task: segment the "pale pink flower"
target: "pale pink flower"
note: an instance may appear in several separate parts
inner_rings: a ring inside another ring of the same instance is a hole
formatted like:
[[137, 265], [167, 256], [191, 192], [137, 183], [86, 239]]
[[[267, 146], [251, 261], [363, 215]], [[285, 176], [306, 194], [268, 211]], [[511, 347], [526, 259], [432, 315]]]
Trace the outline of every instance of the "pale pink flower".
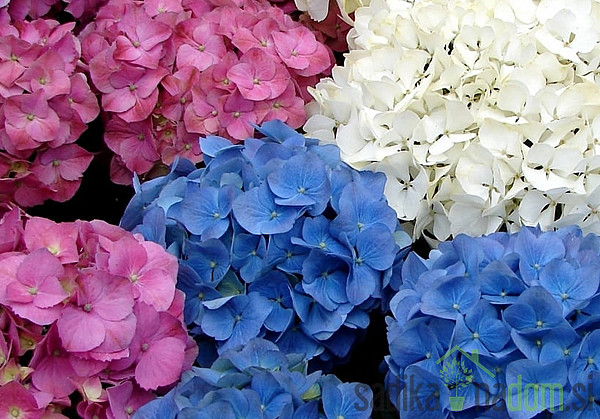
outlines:
[[[11, 86], [39, 56], [42, 48], [38, 45], [33, 45], [23, 40], [10, 35], [3, 37], [0, 43], [0, 84], [5, 89]], [[0, 90], [0, 95], [7, 97], [2, 94], [2, 90]]]
[[96, 96], [92, 93], [85, 75], [81, 73], [75, 73], [70, 77], [71, 89], [68, 95], [68, 102], [73, 109], [80, 117], [83, 123], [88, 123], [94, 120], [98, 115], [100, 110]]
[[253, 26], [239, 27], [232, 35], [232, 43], [243, 53], [244, 53], [253, 48], [262, 48], [272, 56], [276, 56], [277, 54], [272, 34], [279, 31], [279, 24], [274, 19], [268, 18], [260, 21]]
[[333, 64], [331, 52], [321, 43], [317, 41], [313, 33], [303, 26], [295, 27], [284, 32], [274, 32], [272, 35], [276, 50], [282, 61], [289, 67], [295, 70], [296, 73], [301, 76], [309, 76], [321, 73], [329, 69]]
[[297, 96], [295, 87], [290, 84], [284, 92], [276, 98], [257, 103], [256, 111], [259, 118], [259, 122], [277, 119], [281, 120], [293, 128], [298, 128], [306, 122], [306, 114], [302, 98]]
[[235, 139], [242, 140], [251, 137], [254, 131], [252, 124], [257, 124], [258, 118], [255, 109], [256, 103], [243, 97], [239, 91], [235, 91], [229, 95], [224, 96], [219, 99], [222, 111], [220, 117], [221, 124], [226, 130], [229, 135]]
[[24, 241], [29, 253], [41, 248], [47, 249], [51, 254], [55, 256], [63, 263], [74, 263], [79, 260], [79, 256], [76, 243], [78, 232], [76, 224], [72, 223], [57, 223], [51, 220], [40, 217], [33, 217], [27, 221], [24, 231]]
[[173, 121], [179, 121], [183, 116], [184, 107], [192, 101], [192, 87], [198, 83], [199, 75], [198, 70], [190, 66], [181, 69], [171, 75], [166, 76], [162, 81], [161, 84], [164, 89], [160, 95], [160, 100], [161, 106], [160, 111], [162, 115]]

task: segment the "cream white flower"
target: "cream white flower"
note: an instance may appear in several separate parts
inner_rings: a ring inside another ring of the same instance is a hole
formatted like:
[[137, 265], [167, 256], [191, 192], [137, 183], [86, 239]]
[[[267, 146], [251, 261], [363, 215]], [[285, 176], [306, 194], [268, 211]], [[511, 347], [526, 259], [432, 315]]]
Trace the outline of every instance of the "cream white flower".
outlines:
[[348, 37], [350, 48], [344, 66], [335, 68], [332, 77], [322, 80], [311, 92], [316, 101], [307, 107], [310, 117], [304, 128], [309, 135], [339, 146], [344, 160], [356, 168], [383, 172], [387, 175], [386, 196], [400, 219], [410, 222], [414, 240], [423, 236], [432, 243], [460, 233], [483, 234], [502, 229], [513, 231], [526, 224], [549, 228], [575, 221], [590, 231], [600, 229], [600, 122], [600, 0], [374, 0], [355, 11], [355, 24]]

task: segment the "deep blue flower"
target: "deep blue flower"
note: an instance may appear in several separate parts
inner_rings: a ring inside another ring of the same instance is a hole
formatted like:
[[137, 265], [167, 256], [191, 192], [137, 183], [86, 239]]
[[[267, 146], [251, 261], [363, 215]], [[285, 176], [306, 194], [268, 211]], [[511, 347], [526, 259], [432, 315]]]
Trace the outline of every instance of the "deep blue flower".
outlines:
[[421, 311], [425, 314], [447, 319], [454, 319], [458, 316], [463, 315], [476, 305], [480, 298], [480, 292], [477, 283], [471, 279], [464, 277], [450, 277], [437, 285], [435, 288], [424, 293], [422, 297]]
[[479, 276], [479, 280], [481, 289], [482, 297], [494, 304], [507, 304], [516, 302], [518, 297], [525, 289], [525, 284], [505, 262], [497, 260], [487, 265], [481, 272]]
[[270, 372], [264, 371], [258, 371], [253, 375], [250, 388], [256, 392], [260, 400], [261, 409], [265, 419], [273, 419], [280, 418], [282, 413], [286, 407], [292, 403], [292, 396], [284, 390]]
[[586, 266], [579, 268], [566, 261], [556, 259], [549, 262], [545, 267], [541, 269], [539, 276], [539, 284], [551, 293], [550, 294], [561, 304], [564, 317], [576, 309], [585, 306], [588, 300], [597, 293], [600, 280], [600, 273], [596, 266]]
[[299, 236], [302, 229], [303, 219], [299, 219], [294, 226], [288, 233], [271, 235], [267, 249], [267, 265], [274, 266], [278, 269], [284, 272], [294, 274], [298, 274], [302, 273], [302, 269], [304, 262], [310, 251], [305, 247], [293, 243], [292, 238]]
[[247, 295], [239, 295], [231, 297], [223, 304], [214, 308], [205, 304], [208, 309], [206, 310], [201, 323], [202, 330], [208, 335], [224, 343], [220, 348], [221, 351], [241, 345], [246, 344], [250, 339], [258, 336], [270, 312], [271, 306], [266, 298], [257, 293], [250, 293]]
[[195, 323], [199, 325], [202, 319], [204, 312], [203, 302], [207, 300], [213, 300], [221, 297], [221, 294], [211, 286], [204, 282], [195, 270], [189, 266], [180, 263], [179, 267], [177, 281], [177, 287], [185, 293], [186, 297], [184, 309], [184, 317], [186, 324]]
[[313, 298], [293, 289], [292, 294], [293, 305], [296, 312], [301, 321], [301, 328], [306, 331], [309, 335], [321, 340], [326, 340], [343, 325], [347, 315], [353, 306], [349, 304], [336, 307], [332, 312], [326, 309]]
[[519, 297], [516, 303], [505, 309], [504, 314], [504, 318], [507, 323], [517, 331], [524, 334], [530, 334], [536, 336], [540, 336], [549, 330], [562, 324], [566, 323], [562, 315], [562, 310], [560, 306], [548, 292], [547, 290], [538, 286], [527, 289]]
[[497, 317], [498, 315], [496, 309], [484, 300], [480, 300], [471, 310], [466, 313], [464, 317], [457, 315], [455, 328], [451, 346], [459, 345], [463, 350], [470, 351], [476, 350], [481, 354], [487, 355], [490, 353], [498, 352], [502, 350], [508, 342], [510, 338], [510, 330], [504, 322]]
[[447, 349], [441, 345], [434, 331], [421, 319], [416, 319], [407, 323], [401, 333], [397, 335], [390, 335], [389, 338], [392, 339], [389, 344], [390, 354], [394, 362], [399, 368], [403, 369], [411, 365], [416, 365], [433, 373], [439, 372], [439, 367], [436, 362], [444, 353]]
[[594, 331], [586, 335], [583, 339], [578, 353], [576, 359], [574, 359], [569, 369], [569, 381], [573, 384], [585, 380], [585, 376], [591, 372], [600, 370], [600, 330], [594, 330]]
[[[440, 378], [440, 374], [434, 374], [418, 366], [411, 365], [405, 369], [404, 377], [406, 377], [402, 383], [396, 381], [388, 385], [391, 387], [392, 402], [402, 414], [404, 418], [417, 419], [445, 419], [449, 412], [449, 399], [450, 395], [449, 391]], [[397, 388], [403, 388], [398, 395]]]
[[349, 274], [349, 267], [347, 263], [336, 257], [327, 255], [313, 249], [303, 266], [302, 273], [303, 274], [302, 287], [305, 292], [312, 297], [327, 310], [334, 311], [340, 304], [348, 303], [348, 298], [346, 294], [346, 286]]
[[269, 189], [267, 185], [265, 183], [259, 187], [243, 193], [236, 198], [233, 203], [233, 214], [240, 225], [249, 232], [253, 234], [275, 234], [287, 232], [291, 230], [299, 214], [296, 207], [282, 206], [275, 203], [275, 197]]
[[575, 383], [565, 400], [564, 409], [555, 413], [553, 417], [557, 419], [596, 419], [600, 418], [600, 371], [592, 371], [583, 382]]
[[339, 210], [338, 215], [331, 223], [330, 231], [334, 237], [339, 238], [343, 235], [348, 238], [350, 244], [354, 244], [360, 231], [364, 230], [377, 224], [383, 224], [390, 232], [394, 232], [398, 221], [394, 210], [384, 201], [378, 201], [373, 199], [372, 191], [356, 183], [352, 183], [345, 186], [341, 193], [339, 200]]
[[246, 282], [251, 282], [260, 277], [267, 266], [264, 259], [266, 255], [266, 241], [264, 237], [241, 233], [234, 236], [232, 259], [232, 267], [239, 269], [240, 275]]
[[305, 144], [305, 137], [298, 133], [298, 132], [279, 120], [265, 121], [261, 126], [255, 126], [256, 130], [266, 136], [266, 140], [275, 142], [290, 147], [303, 147]]
[[294, 316], [294, 312], [292, 308], [292, 301], [290, 293], [289, 282], [285, 274], [277, 271], [272, 271], [258, 280], [251, 283], [248, 288], [248, 292], [255, 292], [267, 298], [271, 305], [271, 311], [264, 323], [266, 328], [271, 331], [278, 332], [282, 332], [287, 329], [293, 320]]
[[346, 256], [350, 257], [351, 253], [349, 248], [333, 237], [330, 233], [330, 227], [331, 221], [321, 215], [320, 216], [305, 219], [302, 228], [301, 238], [291, 238], [292, 243], [304, 246], [311, 249], [318, 249], [324, 252], [339, 256]]
[[517, 234], [514, 249], [520, 255], [519, 265], [519, 269], [521, 276], [526, 284], [530, 285], [532, 281], [538, 279], [541, 269], [552, 260], [558, 258], [562, 258], [565, 254], [565, 248], [563, 242], [557, 234], [552, 232], [548, 232], [541, 234], [537, 237], [530, 229], [524, 228]]
[[372, 391], [368, 386], [360, 385], [356, 383], [342, 383], [333, 376], [328, 376], [323, 378], [322, 396], [325, 415], [327, 419], [337, 419], [341, 418], [348, 419], [366, 419], [370, 417], [371, 411], [371, 406], [367, 405], [364, 409], [358, 409], [355, 407], [359, 405], [359, 391], [361, 392], [360, 396], [364, 399], [372, 399]]
[[230, 259], [229, 252], [225, 246], [221, 241], [215, 239], [212, 239], [201, 242], [186, 241], [184, 245], [183, 253], [186, 257], [185, 264], [193, 268], [200, 277], [205, 283], [217, 284], [225, 275], [228, 271], [230, 266]]
[[220, 188], [207, 186], [203, 187], [199, 187], [194, 184], [190, 184], [186, 194], [182, 203], [181, 214], [181, 221], [188, 231], [196, 235], [201, 235], [203, 239], [220, 238], [226, 231], [230, 224], [228, 216], [230, 212], [233, 201], [239, 190], [233, 186], [229, 185]]
[[270, 173], [267, 179], [269, 187], [276, 197], [274, 202], [279, 205], [303, 207], [309, 207], [308, 213], [313, 216], [321, 214], [325, 210], [331, 191], [330, 185], [325, 166], [321, 160], [311, 152], [296, 155], [287, 160], [279, 170]]

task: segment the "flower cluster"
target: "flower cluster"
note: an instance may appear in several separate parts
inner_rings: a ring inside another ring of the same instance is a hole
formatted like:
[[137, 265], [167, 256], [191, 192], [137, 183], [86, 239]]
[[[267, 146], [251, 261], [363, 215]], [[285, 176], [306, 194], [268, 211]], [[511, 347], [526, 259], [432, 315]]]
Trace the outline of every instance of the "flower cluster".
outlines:
[[13, 201], [24, 207], [36, 205], [48, 199], [62, 202], [71, 198], [80, 186], [82, 175], [92, 161], [92, 155], [74, 143], [86, 129], [86, 124], [95, 119], [99, 112], [98, 103], [88, 84], [86, 76], [79, 70], [80, 44], [72, 32], [74, 24], [59, 25], [57, 21], [40, 19], [29, 22], [21, 21], [12, 23], [5, 9], [0, 9], [0, 122], [0, 198], [2, 202]]
[[258, 418], [316, 418], [323, 417], [329, 419], [347, 418], [366, 419], [370, 417], [372, 406], [372, 392], [367, 385], [358, 383], [343, 383], [333, 375], [322, 375], [320, 370], [307, 375], [307, 366], [303, 356], [285, 354], [272, 342], [255, 338], [243, 347], [228, 350], [219, 357], [210, 368], [196, 368], [184, 374], [181, 383], [163, 397], [156, 399], [139, 409], [133, 419], [149, 419], [153, 418], [172, 419], [184, 417], [205, 418], [235, 418], [239, 417]]
[[89, 65], [91, 80], [101, 95], [103, 111], [107, 114], [105, 142], [116, 155], [111, 176], [116, 183], [131, 183], [131, 172], [146, 174], [157, 164], [171, 164], [176, 155], [198, 162], [202, 159], [195, 134], [220, 135], [238, 142], [254, 133], [251, 125], [278, 118], [298, 129], [305, 121], [304, 103], [310, 99], [305, 87], [315, 85], [321, 75], [328, 74], [333, 62], [331, 50], [319, 41], [311, 31], [266, 1], [213, 2], [206, 0], [159, 2], [133, 2], [125, 0], [111, 0], [81, 34], [84, 58]]
[[334, 0], [328, 0], [329, 9], [325, 18], [317, 20], [309, 12], [303, 13], [299, 16], [299, 21], [312, 30], [319, 39], [334, 51], [343, 53], [348, 51], [347, 35], [351, 27], [351, 20], [344, 17], [340, 10], [338, 3]]
[[332, 77], [321, 81], [312, 93], [315, 98], [305, 130], [310, 135], [340, 146], [343, 160], [357, 168], [381, 171], [387, 175], [386, 194], [399, 219], [414, 221], [414, 238], [425, 236], [436, 242], [461, 233], [476, 235], [491, 233], [502, 227], [514, 232], [522, 225], [549, 227], [578, 224], [588, 232], [600, 233], [598, 210], [600, 203], [598, 141], [600, 126], [600, 58], [600, 32], [594, 23], [600, 18], [600, 1], [586, 0], [575, 3], [565, 0], [517, 1], [433, 0], [399, 1], [377, 0], [355, 12], [355, 25], [349, 35], [350, 49], [343, 67], [333, 68]]
[[34, 19], [53, 17], [62, 11], [64, 5], [61, 3], [66, 3], [64, 10], [79, 20], [81, 19], [86, 20], [92, 17], [101, 6], [105, 4], [108, 0], [61, 0], [33, 0], [0, 0], [0, 7], [6, 7], [12, 19], [16, 21], [22, 21], [27, 18]]
[[128, 232], [100, 221], [60, 223], [37, 217], [28, 218], [15, 208], [6, 212], [0, 222], [0, 396], [0, 407], [3, 417], [41, 417], [44, 412], [53, 413], [55, 418], [65, 418], [60, 412], [64, 409], [76, 409], [81, 417], [92, 418], [123, 417], [121, 412], [131, 413], [139, 406], [154, 398], [153, 390], [176, 383], [182, 372], [190, 368], [197, 353], [197, 347], [187, 335], [183, 317], [184, 294], [176, 290], [177, 260], [157, 244], [142, 240]]
[[257, 128], [266, 138], [245, 140], [245, 146], [235, 145], [220, 137], [209, 137], [200, 140], [207, 168], [197, 169], [189, 162], [182, 161], [175, 165], [170, 174], [142, 184], [126, 210], [121, 225], [165, 246], [180, 258], [178, 287], [186, 293], [185, 319], [191, 330], [207, 347], [203, 354], [214, 352], [215, 341], [220, 352], [246, 343], [253, 337], [263, 337], [277, 341], [280, 348], [289, 353], [305, 353], [308, 358], [319, 356], [324, 361], [346, 357], [359, 334], [369, 324], [369, 311], [380, 306], [389, 288], [398, 289], [391, 270], [406, 252], [399, 252], [410, 244], [410, 237], [401, 230], [394, 212], [386, 203], [383, 191], [385, 179], [382, 174], [355, 171], [340, 161], [338, 149], [333, 146], [318, 146], [316, 140], [305, 138], [280, 121], [270, 121]]
[[[526, 226], [517, 234], [501, 233], [475, 238], [459, 234], [452, 242], [444, 242], [425, 260], [413, 253], [409, 254], [402, 268], [402, 287], [389, 303], [393, 317], [388, 317], [388, 335], [390, 354], [387, 358], [389, 369], [386, 379], [392, 400], [407, 418], [414, 417], [444, 418], [451, 417], [494, 417], [529, 418], [545, 410], [558, 413], [565, 417], [598, 417], [600, 394], [600, 257], [600, 237], [594, 234], [584, 236], [580, 228], [572, 226], [546, 232]], [[464, 404], [458, 407], [449, 405], [449, 396], [461, 398]]]

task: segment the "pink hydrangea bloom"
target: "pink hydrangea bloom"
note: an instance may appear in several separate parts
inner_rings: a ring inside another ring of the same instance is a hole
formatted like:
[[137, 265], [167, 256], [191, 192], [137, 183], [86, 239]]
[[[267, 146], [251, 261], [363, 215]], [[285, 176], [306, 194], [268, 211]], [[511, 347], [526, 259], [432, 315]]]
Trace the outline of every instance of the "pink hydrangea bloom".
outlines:
[[41, 419], [44, 411], [45, 406], [40, 407], [32, 393], [28, 390], [20, 383], [15, 381], [12, 381], [0, 387], [0, 416], [7, 418], [32, 419]]
[[[162, 165], [173, 161], [176, 156], [187, 156], [198, 162], [202, 155], [189, 142], [190, 134], [221, 135], [237, 142], [253, 135], [253, 125], [277, 118], [283, 119], [296, 128], [304, 124], [305, 114], [300, 108], [310, 99], [306, 91], [307, 85], [328, 74], [333, 63], [333, 53], [311, 31], [266, 1], [157, 0], [141, 3], [131, 3], [120, 0], [111, 0], [98, 13], [96, 19], [81, 32], [82, 55], [89, 66], [90, 80], [101, 93], [103, 108], [106, 115], [105, 143], [117, 154], [111, 162], [111, 177], [115, 182], [130, 183], [134, 171], [141, 178], [155, 169], [160, 172]], [[123, 127], [128, 124], [141, 123], [136, 127]], [[116, 127], [125, 133], [119, 136]]]

